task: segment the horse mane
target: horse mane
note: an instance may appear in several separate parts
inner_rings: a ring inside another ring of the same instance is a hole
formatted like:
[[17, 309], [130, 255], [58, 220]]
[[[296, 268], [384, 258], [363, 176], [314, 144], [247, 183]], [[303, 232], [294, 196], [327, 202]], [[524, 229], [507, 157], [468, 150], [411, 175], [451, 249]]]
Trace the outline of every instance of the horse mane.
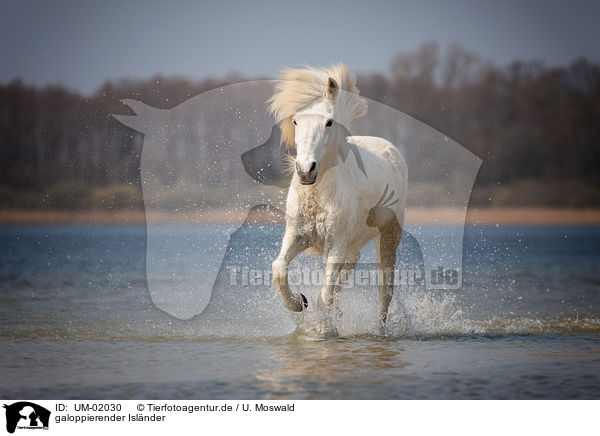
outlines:
[[294, 125], [291, 119], [293, 115], [316, 100], [324, 97], [329, 77], [337, 81], [340, 91], [337, 96], [337, 107], [350, 119], [358, 118], [367, 112], [367, 104], [365, 100], [359, 97], [359, 91], [356, 85], [356, 78], [342, 62], [328, 66], [319, 68], [308, 66], [298, 69], [286, 67], [281, 71], [281, 75], [275, 86], [275, 93], [269, 100], [269, 110], [274, 116], [281, 130], [281, 143], [290, 146], [294, 144]]

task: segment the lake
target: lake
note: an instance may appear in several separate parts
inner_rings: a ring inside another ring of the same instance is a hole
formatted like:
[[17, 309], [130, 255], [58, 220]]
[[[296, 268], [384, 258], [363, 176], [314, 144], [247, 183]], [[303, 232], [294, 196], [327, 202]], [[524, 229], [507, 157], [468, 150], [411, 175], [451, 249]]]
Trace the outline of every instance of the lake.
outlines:
[[[321, 337], [312, 331], [319, 312], [313, 306], [319, 286], [302, 285], [312, 305], [301, 315], [287, 313], [269, 283], [231, 283], [230, 269], [224, 268], [214, 286], [210, 304], [202, 314], [187, 320], [172, 317], [163, 310], [178, 302], [152, 300], [146, 276], [146, 226], [0, 226], [0, 340], [3, 382], [0, 390], [3, 398], [64, 399], [467, 399], [581, 399], [600, 398], [600, 227], [556, 227], [466, 226], [464, 239], [463, 286], [457, 290], [429, 290], [419, 285], [399, 287], [394, 294], [387, 331], [382, 336], [376, 329], [377, 296], [373, 287], [356, 285], [341, 292], [336, 337]], [[273, 224], [242, 229], [230, 242], [225, 264], [246, 265], [257, 270], [268, 269], [276, 254], [283, 228]], [[188, 240], [224, 230], [218, 226], [170, 226], [170, 233]], [[189, 270], [211, 259], [211, 247], [205, 245], [196, 257], [189, 259]], [[419, 257], [408, 247], [398, 260], [419, 268]], [[159, 278], [164, 290], [180, 278], [165, 274]], [[299, 258], [298, 264], [319, 269], [319, 261]], [[368, 246], [362, 258], [366, 268], [373, 259]], [[177, 263], [185, 276], [186, 259]]]

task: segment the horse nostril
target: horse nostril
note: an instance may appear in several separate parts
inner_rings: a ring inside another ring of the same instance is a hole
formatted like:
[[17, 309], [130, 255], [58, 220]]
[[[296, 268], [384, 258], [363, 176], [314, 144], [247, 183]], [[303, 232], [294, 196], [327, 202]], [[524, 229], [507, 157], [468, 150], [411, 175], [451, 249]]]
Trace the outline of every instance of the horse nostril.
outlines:
[[314, 171], [316, 167], [316, 162], [313, 161], [313, 162], [309, 170], [309, 173]]

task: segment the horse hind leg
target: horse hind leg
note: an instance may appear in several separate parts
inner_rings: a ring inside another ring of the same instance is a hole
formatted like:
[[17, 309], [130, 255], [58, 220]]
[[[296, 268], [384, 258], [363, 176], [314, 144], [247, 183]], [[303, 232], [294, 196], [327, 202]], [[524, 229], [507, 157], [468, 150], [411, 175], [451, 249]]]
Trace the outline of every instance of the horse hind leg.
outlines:
[[387, 320], [388, 310], [393, 294], [394, 278], [394, 270], [396, 262], [396, 253], [402, 234], [402, 226], [395, 220], [384, 227], [380, 228], [380, 233], [375, 242], [379, 273], [378, 293], [379, 301], [379, 322], [380, 328], [383, 332]]

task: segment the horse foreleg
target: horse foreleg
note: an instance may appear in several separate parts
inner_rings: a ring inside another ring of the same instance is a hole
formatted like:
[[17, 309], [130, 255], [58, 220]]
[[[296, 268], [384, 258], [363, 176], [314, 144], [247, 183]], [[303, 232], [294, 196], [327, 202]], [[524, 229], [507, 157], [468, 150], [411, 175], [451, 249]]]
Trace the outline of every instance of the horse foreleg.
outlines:
[[333, 298], [340, 285], [339, 280], [340, 273], [345, 265], [345, 256], [335, 255], [330, 254], [327, 258], [324, 281], [320, 296], [320, 303], [324, 305], [326, 308], [330, 308], [333, 303]]
[[282, 242], [282, 247], [278, 256], [272, 265], [273, 286], [278, 285], [285, 307], [291, 311], [299, 312], [308, 307], [308, 302], [306, 298], [303, 294], [294, 294], [291, 290], [288, 283], [288, 265], [296, 256], [308, 247], [304, 238], [292, 232], [287, 227]]
[[402, 234], [402, 228], [395, 220], [387, 226], [380, 229], [380, 233], [375, 242], [379, 273], [378, 293], [379, 301], [379, 320], [381, 329], [383, 329], [386, 323], [389, 305], [393, 296], [394, 276], [394, 271], [396, 260], [396, 253]]
[[[338, 294], [341, 289], [344, 282], [348, 281], [350, 276], [353, 272], [360, 257], [360, 251], [356, 253], [348, 256], [341, 270], [339, 280], [334, 284], [333, 289], [333, 296], [334, 302]], [[340, 319], [342, 317], [342, 313], [341, 308], [337, 305], [335, 313], [336, 318]]]
[[[347, 257], [341, 272], [341, 276], [344, 280], [348, 280], [349, 277], [353, 272], [360, 257], [360, 251]], [[338, 292], [341, 288], [341, 283], [338, 283], [334, 288], [334, 299]], [[340, 278], [340, 282], [343, 280]]]

